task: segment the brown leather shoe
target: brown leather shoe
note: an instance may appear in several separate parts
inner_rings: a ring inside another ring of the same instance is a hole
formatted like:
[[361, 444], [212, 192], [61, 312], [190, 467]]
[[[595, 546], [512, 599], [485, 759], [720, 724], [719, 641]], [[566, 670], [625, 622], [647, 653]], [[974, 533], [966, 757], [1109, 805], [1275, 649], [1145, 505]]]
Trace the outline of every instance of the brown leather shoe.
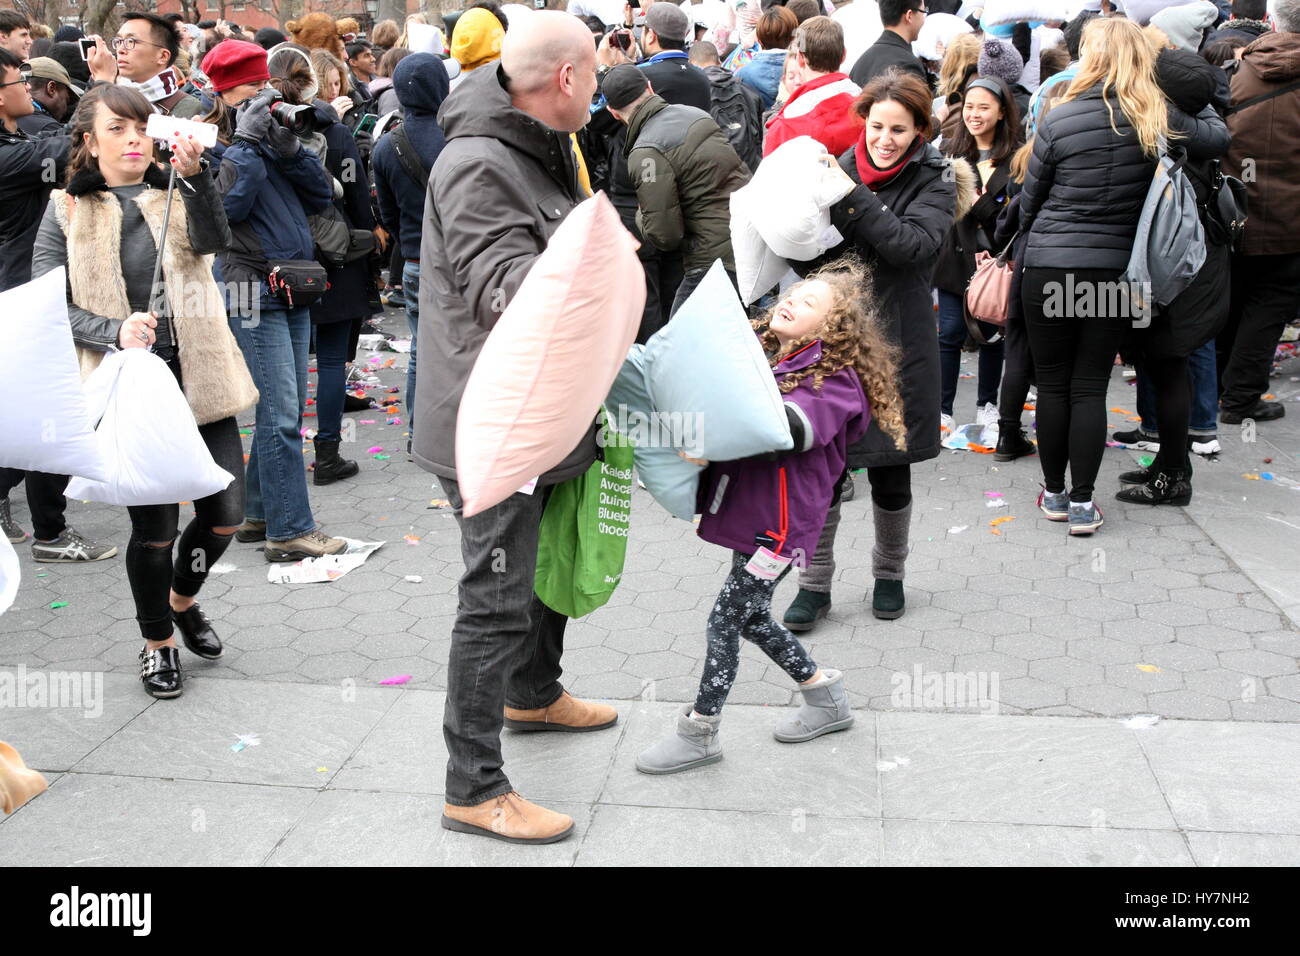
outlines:
[[464, 807], [445, 804], [441, 824], [444, 829], [490, 837], [506, 842], [522, 844], [549, 844], [565, 839], [574, 831], [573, 818], [529, 802], [516, 792], [512, 791], [472, 807]]
[[618, 718], [617, 711], [612, 706], [574, 699], [566, 690], [553, 704], [545, 708], [522, 710], [506, 707], [504, 713], [506, 727], [518, 731], [540, 731], [585, 732], [603, 729], [614, 725]]

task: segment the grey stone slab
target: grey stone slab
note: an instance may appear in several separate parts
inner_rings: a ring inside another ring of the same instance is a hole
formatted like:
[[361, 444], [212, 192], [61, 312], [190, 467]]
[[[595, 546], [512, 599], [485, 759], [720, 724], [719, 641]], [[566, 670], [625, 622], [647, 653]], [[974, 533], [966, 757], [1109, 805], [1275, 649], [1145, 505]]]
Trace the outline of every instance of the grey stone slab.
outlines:
[[1300, 834], [1300, 791], [1296, 787], [1295, 767], [1300, 767], [1300, 726], [1271, 723], [1161, 721], [1158, 725], [1135, 733], [1181, 828], [1230, 832], [1260, 832]]
[[60, 777], [49, 790], [15, 814], [0, 830], [0, 866], [258, 866], [317, 797], [312, 789], [94, 774], [70, 773]]
[[598, 805], [575, 862], [580, 866], [660, 866], [664, 867], [719, 866], [873, 866], [879, 864], [880, 822], [874, 819], [829, 817], [801, 811], [779, 814], [632, 806]]
[[575, 818], [574, 835], [554, 845], [515, 846], [490, 838], [444, 830], [440, 824], [443, 802], [431, 795], [332, 790], [323, 792], [270, 856], [267, 866], [571, 866], [587, 827], [590, 812], [586, 804], [548, 803], [547, 807]]
[[1300, 836], [1292, 835], [1188, 831], [1186, 835], [1193, 856], [1198, 866], [1277, 866], [1293, 867], [1300, 866]]
[[853, 728], [797, 745], [782, 744], [772, 737], [773, 726], [791, 710], [783, 707], [740, 707], [724, 709], [720, 733], [724, 757], [719, 762], [687, 772], [669, 775], [646, 775], [635, 770], [635, 756], [663, 736], [674, 732], [675, 715], [680, 704], [634, 702], [600, 803], [628, 805], [771, 812], [781, 815], [797, 812], [845, 817], [879, 817], [876, 783], [874, 734], [871, 715], [860, 710]]
[[1195, 864], [1181, 836], [1177, 831], [973, 823], [886, 819], [883, 824], [883, 866], [1191, 866]]
[[1174, 822], [1136, 739], [1123, 726], [1082, 718], [1042, 717], [957, 717], [893, 713], [878, 715], [879, 753], [897, 766], [881, 775], [884, 816], [914, 819], [1153, 829], [1174, 829]]
[[[208, 679], [187, 681], [184, 697], [154, 706], [73, 767], [78, 771], [103, 773], [126, 772], [147, 776], [318, 787], [328, 779], [318, 768], [336, 771], [397, 699], [398, 692], [360, 687], [344, 688], [296, 684]], [[242, 735], [257, 735], [259, 743], [236, 752], [231, 749]]]
[[[442, 732], [445, 693], [407, 691], [370, 733], [360, 748], [350, 756], [329, 783], [331, 789], [366, 790], [443, 795], [448, 755]], [[620, 712], [620, 723], [606, 730], [584, 733], [518, 733], [507, 729], [502, 732], [503, 765], [513, 785], [530, 799], [593, 802], [599, 794], [611, 764], [631, 703], [619, 702], [614, 705]]]
[[[81, 691], [80, 706], [0, 707], [0, 737], [17, 749], [30, 767], [44, 771], [57, 771], [69, 769], [154, 703], [154, 699], [145, 694], [138, 678], [120, 674], [97, 672], [77, 673], [45, 670], [5, 668], [0, 680], [17, 681], [19, 677], [41, 680], [46, 688], [55, 688], [63, 681], [75, 678]], [[69, 704], [77, 700], [58, 694], [59, 703]], [[46, 696], [47, 703], [55, 698]]]

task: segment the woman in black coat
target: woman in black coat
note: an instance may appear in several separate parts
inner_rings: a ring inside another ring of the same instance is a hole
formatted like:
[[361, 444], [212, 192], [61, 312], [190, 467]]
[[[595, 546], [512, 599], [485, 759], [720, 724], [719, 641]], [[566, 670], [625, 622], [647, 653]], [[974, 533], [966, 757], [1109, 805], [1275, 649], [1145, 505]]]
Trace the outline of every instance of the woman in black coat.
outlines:
[[[1131, 504], [1188, 504], [1191, 498], [1191, 466], [1188, 448], [1191, 396], [1188, 371], [1189, 355], [1217, 335], [1227, 322], [1229, 307], [1230, 249], [1227, 235], [1215, 219], [1204, 214], [1207, 259], [1191, 284], [1166, 307], [1158, 309], [1148, 329], [1132, 330], [1123, 353], [1154, 386], [1160, 449], [1150, 468], [1123, 473], [1119, 480], [1132, 485], [1120, 491], [1115, 497]], [[1169, 126], [1177, 134], [1173, 142], [1187, 153], [1189, 178], [1204, 211], [1218, 170], [1218, 159], [1226, 154], [1231, 141], [1227, 126], [1212, 105], [1223, 78], [1223, 71], [1196, 54], [1176, 49], [1165, 49], [1156, 58], [1156, 79], [1169, 101]]]
[[[828, 253], [827, 259], [857, 253], [872, 272], [871, 307], [886, 338], [899, 349], [900, 388], [907, 427], [907, 447], [901, 452], [874, 421], [864, 438], [849, 448], [848, 469], [866, 468], [872, 492], [875, 528], [873, 612], [877, 618], [895, 619], [904, 613], [903, 579], [911, 515], [910, 464], [935, 458], [940, 452], [938, 341], [931, 294], [931, 279], [939, 249], [954, 220], [959, 192], [968, 208], [973, 196], [973, 177], [968, 167], [950, 165], [927, 141], [930, 136], [930, 93], [920, 78], [891, 69], [866, 86], [853, 108], [865, 121], [864, 136], [838, 159], [838, 166], [854, 185], [853, 191], [831, 209], [831, 220], [846, 241]], [[840, 507], [838, 496], [833, 503], [816, 550], [800, 577], [800, 591], [783, 619], [790, 630], [809, 631], [828, 610], [835, 567], [833, 551]]]
[[[1154, 53], [1140, 27], [1123, 18], [1097, 18], [1085, 26], [1078, 73], [1065, 94], [1039, 124], [1020, 203], [1022, 226], [1029, 232], [1023, 260], [1022, 299], [1038, 385], [1037, 438], [1045, 486], [1038, 505], [1050, 520], [1068, 522], [1070, 535], [1092, 535], [1104, 520], [1093, 499], [1106, 439], [1106, 393], [1115, 357], [1133, 320], [1143, 315], [1121, 278], [1127, 267], [1161, 141], [1168, 138], [1167, 107], [1154, 78]], [[1066, 489], [1067, 465], [1073, 486]]]

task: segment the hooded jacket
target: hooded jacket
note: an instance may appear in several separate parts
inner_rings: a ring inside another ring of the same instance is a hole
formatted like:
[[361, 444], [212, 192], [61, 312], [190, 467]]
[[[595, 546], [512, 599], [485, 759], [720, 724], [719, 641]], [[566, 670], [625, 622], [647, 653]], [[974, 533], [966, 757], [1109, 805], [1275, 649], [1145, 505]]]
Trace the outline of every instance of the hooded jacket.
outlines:
[[[697, 532], [702, 539], [748, 554], [762, 546], [805, 565], [812, 558], [833, 497], [846, 468], [849, 445], [863, 437], [870, 422], [868, 403], [858, 373], [845, 367], [825, 378], [819, 391], [813, 389], [813, 376], [804, 377], [783, 399], [789, 415], [799, 422], [796, 447], [786, 452], [710, 464], [701, 479], [696, 505], [701, 516]], [[822, 343], [816, 340], [779, 362], [772, 370], [778, 384], [789, 374], [815, 365], [822, 357]]]
[[[564, 217], [582, 199], [570, 139], [516, 108], [503, 84], [504, 74], [499, 63], [472, 72], [442, 106], [437, 119], [447, 141], [430, 175], [424, 214], [421, 253], [419, 352], [421, 365], [414, 411], [413, 457], [422, 468], [443, 477], [456, 478], [455, 437], [458, 409], [465, 384], [487, 336]], [[596, 455], [594, 414], [593, 429], [555, 468], [540, 477], [539, 486], [562, 482], [587, 470]]]
[[775, 102], [778, 94], [787, 53], [785, 49], [760, 50], [746, 65], [735, 71], [735, 75], [740, 81], [758, 92], [762, 98], [764, 111], [771, 109]]
[[806, 82], [797, 89], [767, 124], [762, 155], [767, 156], [786, 141], [801, 136], [809, 136], [821, 143], [834, 156], [853, 146], [862, 133], [863, 123], [851, 108], [859, 92], [859, 86], [843, 73], [830, 73]]
[[1208, 40], [1238, 40], [1248, 45], [1265, 34], [1272, 32], [1272, 28], [1266, 22], [1248, 19], [1231, 19], [1222, 23], [1212, 32], [1208, 36]]
[[[1225, 171], [1245, 181], [1250, 207], [1241, 251], [1248, 255], [1283, 254], [1300, 251], [1300, 231], [1295, 226], [1300, 217], [1300, 101], [1300, 87], [1263, 100], [1262, 98], [1300, 80], [1300, 33], [1270, 33], [1254, 41], [1241, 52], [1238, 66], [1230, 78], [1232, 106], [1226, 120], [1233, 141], [1224, 164]], [[1242, 175], [1247, 161], [1253, 163], [1252, 176]]]
[[489, 10], [482, 8], [471, 8], [459, 16], [451, 37], [450, 53], [464, 71], [468, 73], [499, 58], [505, 31], [496, 16]]
[[[449, 93], [449, 78], [440, 58], [428, 53], [417, 53], [406, 56], [394, 71], [394, 89], [404, 111], [403, 128], [418, 160], [426, 171], [431, 170], [447, 141], [436, 117]], [[398, 238], [402, 258], [419, 259], [421, 236], [428, 176], [418, 183], [406, 169], [398, 155], [391, 130], [381, 137], [372, 156], [378, 209], [383, 227]]]
[[653, 94], [629, 117], [626, 165], [638, 197], [637, 223], [643, 237], [663, 252], [680, 251], [686, 273], [707, 270], [715, 259], [722, 259], [726, 268], [735, 271], [730, 238], [730, 194], [750, 180], [748, 170], [710, 115], [690, 106], [668, 104]]

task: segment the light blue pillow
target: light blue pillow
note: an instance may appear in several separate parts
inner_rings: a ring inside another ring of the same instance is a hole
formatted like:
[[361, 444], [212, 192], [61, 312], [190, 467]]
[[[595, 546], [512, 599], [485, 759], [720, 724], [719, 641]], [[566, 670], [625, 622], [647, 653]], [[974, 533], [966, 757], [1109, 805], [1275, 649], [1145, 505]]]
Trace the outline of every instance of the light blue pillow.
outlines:
[[[634, 461], [638, 476], [658, 503], [672, 515], [689, 521], [694, 517], [697, 488], [702, 468], [683, 459], [664, 439], [673, 437], [671, 425], [665, 429], [656, 417], [645, 381], [645, 345], [633, 345], [605, 401], [609, 427], [629, 437], [634, 445]], [[693, 436], [679, 434], [685, 445], [694, 445]], [[607, 440], [602, 429], [602, 440]]]
[[691, 456], [712, 461], [728, 461], [791, 448], [793, 444], [781, 396], [770, 367], [737, 294], [720, 261], [715, 262], [703, 280], [671, 320], [646, 343], [643, 360], [645, 385], [653, 410], [679, 434], [693, 433], [694, 441], [683, 446]]

